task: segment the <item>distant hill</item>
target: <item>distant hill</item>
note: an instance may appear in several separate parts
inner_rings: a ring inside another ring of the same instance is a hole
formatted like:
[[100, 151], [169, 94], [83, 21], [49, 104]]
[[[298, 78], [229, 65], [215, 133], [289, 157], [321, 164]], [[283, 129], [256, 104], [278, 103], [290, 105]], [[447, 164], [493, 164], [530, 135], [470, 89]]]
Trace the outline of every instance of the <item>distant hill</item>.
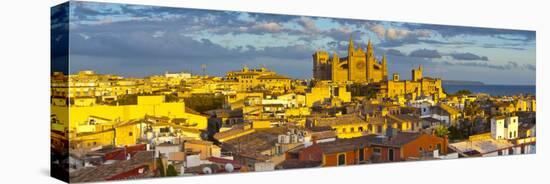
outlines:
[[476, 81], [469, 81], [453, 80], [443, 80], [442, 83], [442, 85], [486, 85], [482, 82]]

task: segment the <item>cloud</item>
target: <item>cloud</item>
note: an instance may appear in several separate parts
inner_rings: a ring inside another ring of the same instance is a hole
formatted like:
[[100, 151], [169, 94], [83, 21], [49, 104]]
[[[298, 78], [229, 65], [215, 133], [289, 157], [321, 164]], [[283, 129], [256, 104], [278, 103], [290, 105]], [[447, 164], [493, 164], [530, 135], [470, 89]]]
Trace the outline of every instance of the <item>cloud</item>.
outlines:
[[410, 31], [405, 29], [401, 29], [389, 28], [386, 32], [386, 38], [391, 40], [400, 39], [406, 37], [410, 34]]
[[154, 38], [156, 38], [163, 37], [165, 33], [165, 31], [155, 31], [152, 36]]
[[275, 22], [269, 22], [265, 23], [261, 23], [257, 24], [252, 27], [254, 29], [270, 32], [275, 33], [275, 32], [279, 32], [284, 29], [283, 28], [281, 25]]
[[[484, 36], [488, 36], [508, 40], [512, 40], [526, 42], [536, 41], [536, 36], [535, 31], [518, 30], [504, 29], [493, 29], [477, 27], [455, 26], [428, 24], [404, 23], [403, 26], [412, 29], [422, 29], [431, 30], [435, 32], [444, 37], [452, 37], [464, 35]], [[515, 35], [512, 37], [509, 35]]]
[[393, 27], [387, 28], [381, 24], [369, 24], [366, 26], [370, 27], [370, 31], [371, 31], [377, 35], [379, 39], [385, 40], [396, 40], [408, 38], [415, 38], [430, 37], [431, 33], [431, 31], [423, 29], [415, 30], [410, 30], [406, 28]]
[[304, 28], [304, 32], [313, 34], [321, 32], [320, 31], [317, 27], [314, 19], [313, 19], [309, 17], [305, 17], [303, 16], [299, 18], [297, 22], [298, 22], [299, 26], [300, 25]]
[[513, 61], [509, 61], [505, 64], [492, 64], [485, 62], [454, 62], [444, 61], [443, 63], [449, 66], [459, 65], [460, 66], [481, 67], [483, 67], [498, 70], [528, 70], [535, 71], [535, 66], [531, 64], [525, 64], [521, 65], [518, 63]]
[[[310, 77], [305, 74], [311, 70], [311, 55], [314, 49], [323, 49], [344, 56], [348, 40], [352, 34], [356, 45], [365, 46], [366, 41], [372, 36], [378, 58], [384, 53], [396, 63], [390, 70], [396, 65], [400, 65], [404, 72], [409, 72], [410, 68], [420, 63], [429, 63], [452, 72], [453, 65], [460, 66], [485, 67], [478, 70], [516, 68], [535, 71], [534, 61], [522, 61], [534, 55], [535, 42], [520, 43], [534, 37], [534, 32], [478, 28], [470, 31], [467, 27], [422, 25], [409, 23], [389, 22], [349, 19], [340, 19], [222, 11], [112, 4], [108, 6], [96, 6], [104, 3], [88, 3], [93, 5], [71, 10], [75, 16], [71, 18], [70, 35], [56, 34], [51, 37], [52, 41], [64, 42], [71, 37], [71, 55], [86, 56], [90, 66], [112, 66], [114, 70], [131, 71], [153, 72], [168, 68], [183, 68], [191, 66], [199, 66], [203, 63], [209, 64], [209, 68], [218, 67], [218, 72], [237, 67], [245, 63], [270, 63], [272, 67], [285, 69], [304, 78]], [[505, 51], [498, 49], [515, 49], [521, 62], [483, 62], [495, 58], [495, 54]], [[63, 19], [52, 19], [52, 33], [64, 31], [68, 26]], [[462, 48], [455, 53], [440, 53], [440, 51]], [[464, 35], [476, 35], [482, 37], [462, 37], [450, 38]], [[62, 10], [52, 10], [52, 14], [60, 14]], [[279, 66], [278, 61], [287, 63], [286, 67]], [[495, 70], [489, 72], [509, 73]], [[103, 64], [109, 62], [118, 64], [114, 65]], [[454, 67], [469, 70], [474, 68]], [[475, 49], [473, 53], [464, 52], [469, 51]], [[482, 53], [488, 56], [476, 55]]]
[[405, 53], [402, 52], [398, 50], [394, 49], [389, 49], [385, 52], [387, 55], [398, 56], [406, 56]]
[[497, 48], [501, 49], [518, 50], [526, 50], [525, 45], [515, 44], [509, 44], [503, 43], [496, 45], [498, 44], [492, 44], [486, 43], [481, 45], [482, 48]]
[[536, 71], [536, 66], [532, 64], [524, 64], [523, 67], [529, 70]]
[[411, 57], [425, 58], [430, 59], [441, 58], [442, 56], [437, 50], [423, 49], [420, 49], [412, 51], [409, 55]]
[[74, 45], [71, 49], [71, 73], [88, 68], [102, 73], [109, 72], [127, 76], [145, 76], [166, 71], [190, 70], [199, 71], [201, 64], [208, 64], [208, 73], [216, 75], [222, 75], [229, 70], [237, 70], [244, 64], [254, 67], [264, 64], [271, 69], [276, 69], [284, 75], [299, 78], [311, 78], [311, 72], [307, 70], [310, 65], [313, 49], [306, 45], [273, 46], [271, 47], [257, 48], [251, 45], [229, 49], [205, 39], [200, 40], [170, 32], [166, 32], [163, 37], [153, 38], [150, 32], [139, 32], [120, 35], [108, 35], [96, 36], [92, 39], [86, 40], [77, 34], [71, 35], [71, 40]]
[[373, 26], [372, 26], [370, 30], [375, 33], [378, 37], [380, 39], [384, 39], [386, 34], [386, 31], [383, 25], [378, 24]]
[[486, 56], [480, 56], [470, 53], [450, 53], [452, 54], [448, 54], [454, 59], [459, 60], [466, 60], [470, 61], [471, 60], [475, 60], [488, 61], [488, 57]]
[[[333, 28], [329, 30], [321, 32], [323, 36], [332, 38], [334, 41], [339, 42], [346, 42], [346, 47], [350, 37], [351, 35], [353, 40], [357, 43], [360, 43], [356, 41], [361, 39], [360, 37], [361, 35], [365, 35], [364, 32], [363, 32], [359, 30], [354, 30], [344, 27], [340, 27], [342, 28]], [[347, 48], [348, 47], [344, 48], [347, 49]]]

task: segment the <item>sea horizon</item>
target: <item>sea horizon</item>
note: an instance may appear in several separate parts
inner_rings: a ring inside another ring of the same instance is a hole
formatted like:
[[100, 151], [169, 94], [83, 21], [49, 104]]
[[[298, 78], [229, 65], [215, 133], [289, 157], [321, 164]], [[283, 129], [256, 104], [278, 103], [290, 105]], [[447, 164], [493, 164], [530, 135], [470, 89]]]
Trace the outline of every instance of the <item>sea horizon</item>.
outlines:
[[502, 96], [506, 95], [507, 96], [523, 94], [527, 94], [536, 95], [536, 85], [522, 85], [514, 84], [510, 85], [502, 84], [487, 84], [471, 85], [465, 84], [467, 85], [461, 84], [443, 84], [442, 86], [445, 91], [449, 94], [455, 93], [460, 90], [468, 90], [474, 93], [486, 93], [492, 96]]

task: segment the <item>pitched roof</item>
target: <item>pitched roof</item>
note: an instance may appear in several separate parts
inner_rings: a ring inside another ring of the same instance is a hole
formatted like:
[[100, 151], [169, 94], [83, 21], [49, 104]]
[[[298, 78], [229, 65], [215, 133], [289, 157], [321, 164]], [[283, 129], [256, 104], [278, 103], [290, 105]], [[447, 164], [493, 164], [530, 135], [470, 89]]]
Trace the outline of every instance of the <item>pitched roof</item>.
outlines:
[[258, 79], [291, 79], [289, 78], [288, 77], [276, 74], [272, 74], [270, 75], [264, 75], [257, 78]]
[[419, 122], [420, 120], [420, 118], [419, 117], [405, 114], [394, 115], [388, 114], [387, 117], [391, 120], [397, 122]]
[[188, 107], [185, 107], [185, 112], [190, 114], [201, 115], [199, 116], [204, 116], [206, 115], [195, 110]]
[[[95, 167], [87, 167], [70, 173], [70, 182], [85, 182], [102, 181], [111, 180], [115, 176], [119, 174], [127, 172], [131, 170], [146, 166], [155, 161], [154, 160], [154, 151], [142, 151], [137, 153], [129, 160], [121, 161], [106, 165], [102, 165]], [[147, 173], [142, 174], [146, 175]]]
[[215, 140], [219, 140], [227, 138], [241, 134], [250, 133], [254, 132], [255, 130], [251, 128], [248, 129], [243, 126], [249, 126], [247, 125], [236, 125], [238, 126], [234, 126], [232, 129], [225, 131], [216, 133], [214, 136]]
[[460, 113], [459, 112], [459, 111], [453, 107], [450, 106], [446, 104], [441, 103], [440, 105], [439, 103], [439, 107], [443, 110], [452, 115]]
[[356, 114], [345, 114], [347, 115], [343, 115], [336, 117], [319, 118], [319, 117], [314, 118], [314, 120], [317, 120], [316, 126], [331, 126], [345, 124], [353, 124], [366, 123], [365, 119]]
[[391, 137], [378, 136], [373, 134], [354, 138], [344, 139], [338, 139], [332, 142], [319, 143], [318, 145], [324, 153], [337, 153], [354, 150], [363, 147], [371, 146], [373, 145], [391, 147], [401, 147], [406, 144], [419, 138], [423, 134], [419, 133], [407, 132], [398, 132], [395, 136]]
[[384, 141], [383, 144], [388, 145], [394, 146], [398, 146], [400, 147], [410, 142], [415, 140], [422, 135], [421, 133], [411, 132], [399, 132], [394, 136]]
[[196, 144], [208, 145], [212, 145], [213, 143], [213, 142], [201, 140], [186, 140], [185, 143]]
[[298, 160], [295, 159], [291, 160], [285, 160], [276, 166], [285, 169], [291, 169], [304, 168], [308, 168], [317, 167], [321, 166], [322, 162], [318, 161], [302, 160]]
[[244, 135], [238, 138], [229, 140], [224, 142], [221, 146], [229, 150], [233, 150], [235, 152], [246, 153], [250, 152], [251, 153], [245, 155], [254, 155], [252, 152], [259, 152], [271, 149], [278, 141], [278, 135], [287, 133], [288, 129], [286, 128], [271, 128], [267, 129], [259, 129], [250, 134]]
[[330, 142], [325, 142], [317, 144], [317, 145], [322, 151], [322, 152], [326, 154], [337, 153], [349, 151], [357, 149], [364, 147], [369, 146], [371, 142], [379, 136], [373, 134], [372, 135], [368, 135], [354, 138], [344, 139], [338, 139], [334, 141]]

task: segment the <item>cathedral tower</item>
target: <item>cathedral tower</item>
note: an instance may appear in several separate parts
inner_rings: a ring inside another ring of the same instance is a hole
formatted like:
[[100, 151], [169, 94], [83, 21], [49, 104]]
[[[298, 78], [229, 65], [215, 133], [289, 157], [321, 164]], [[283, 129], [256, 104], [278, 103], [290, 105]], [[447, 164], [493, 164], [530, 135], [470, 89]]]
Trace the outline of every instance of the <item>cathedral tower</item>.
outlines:
[[347, 58], [349, 71], [348, 74], [348, 80], [351, 81], [361, 83], [367, 82], [366, 73], [367, 68], [368, 66], [366, 62], [366, 56], [364, 51], [360, 48], [356, 50], [353, 44], [353, 40], [350, 36], [350, 39], [348, 51], [348, 56]]
[[386, 80], [388, 79], [387, 66], [387, 58], [385, 53], [382, 58], [382, 80]]
[[369, 40], [367, 46], [366, 62], [367, 66], [366, 73], [367, 82], [369, 82], [373, 81], [374, 75], [374, 65], [376, 61], [374, 54], [372, 43], [370, 39]]
[[422, 65], [419, 65], [418, 69], [413, 69], [412, 72], [412, 81], [419, 81], [423, 78], [422, 74], [423, 76], [422, 69]]

